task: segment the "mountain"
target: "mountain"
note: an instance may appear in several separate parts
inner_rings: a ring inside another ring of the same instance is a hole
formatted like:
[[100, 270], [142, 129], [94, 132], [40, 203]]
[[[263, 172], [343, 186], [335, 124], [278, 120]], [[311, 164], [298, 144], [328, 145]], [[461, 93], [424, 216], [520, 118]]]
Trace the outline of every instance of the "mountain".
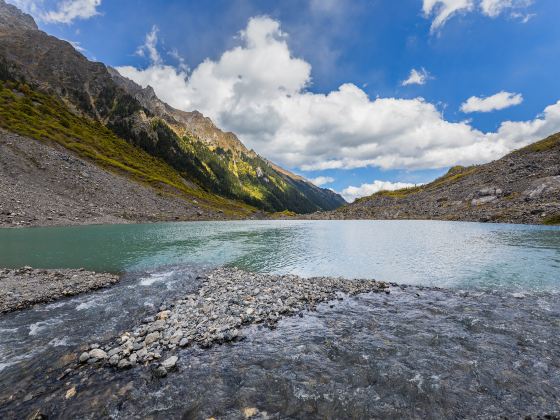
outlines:
[[560, 224], [560, 132], [543, 140], [511, 153], [500, 159], [483, 165], [467, 167], [452, 167], [446, 175], [428, 184], [395, 191], [384, 191], [362, 198], [335, 211], [318, 217], [349, 219], [430, 219], [540, 224]]
[[[233, 133], [226, 133], [218, 129], [211, 120], [196, 112], [185, 112], [175, 109], [159, 100], [151, 88], [142, 88], [101, 63], [89, 61], [69, 43], [40, 31], [31, 17], [0, 0], [0, 80], [3, 80], [3, 114], [10, 116], [0, 119], [0, 126], [10, 131], [37, 139], [53, 141], [67, 146], [71, 143], [84, 143], [106, 157], [102, 162], [112, 161], [112, 166], [127, 166], [122, 155], [117, 154], [109, 159], [110, 150], [108, 143], [102, 152], [94, 140], [81, 138], [77, 127], [99, 125], [109, 130], [111, 135], [102, 134], [103, 139], [121, 139], [168, 164], [182, 180], [180, 194], [188, 194], [196, 190], [230, 199], [241, 201], [256, 208], [268, 211], [290, 211], [302, 213], [334, 209], [345, 203], [341, 196], [329, 190], [318, 188], [306, 180], [280, 168], [246, 148]], [[40, 125], [41, 118], [55, 115], [59, 119], [64, 115], [65, 122], [76, 126], [58, 127], [54, 120], [48, 131]], [[42, 106], [29, 107], [17, 102], [28, 102], [32, 98], [43, 98], [39, 102]], [[87, 157], [83, 149], [74, 145], [72, 150]], [[20, 112], [10, 114], [10, 109], [17, 108]]]

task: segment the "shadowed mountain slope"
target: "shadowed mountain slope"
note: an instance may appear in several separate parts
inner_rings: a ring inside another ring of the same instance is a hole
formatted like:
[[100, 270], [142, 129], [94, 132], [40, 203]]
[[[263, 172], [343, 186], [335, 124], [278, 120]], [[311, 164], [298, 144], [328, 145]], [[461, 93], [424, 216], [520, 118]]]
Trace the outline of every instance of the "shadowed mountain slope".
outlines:
[[[207, 118], [197, 112], [185, 112], [177, 110], [157, 99], [151, 88], [143, 89], [109, 69], [104, 64], [89, 61], [70, 44], [38, 30], [32, 18], [0, 0], [0, 80], [16, 82], [10, 88], [25, 96], [37, 94], [45, 95], [45, 102], [54, 101], [78, 117], [103, 125], [117, 137], [165, 162], [188, 184], [207, 193], [243, 202], [256, 208], [268, 211], [291, 211], [303, 213], [337, 208], [345, 202], [341, 197], [329, 190], [319, 188], [299, 177], [277, 167], [246, 148], [233, 133], [223, 133]], [[9, 125], [5, 118], [0, 120], [1, 127], [26, 135], [31, 133], [16, 129], [25, 125], [12, 120]], [[75, 140], [80, 140], [78, 133]]]

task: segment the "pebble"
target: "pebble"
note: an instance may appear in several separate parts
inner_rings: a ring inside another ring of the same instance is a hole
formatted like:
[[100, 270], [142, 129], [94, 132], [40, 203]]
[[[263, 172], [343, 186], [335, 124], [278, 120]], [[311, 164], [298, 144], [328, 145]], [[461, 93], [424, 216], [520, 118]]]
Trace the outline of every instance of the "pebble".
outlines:
[[[197, 292], [185, 296], [172, 303], [161, 306], [156, 314], [142, 320], [133, 330], [119, 335], [114, 342], [103, 347], [109, 351], [109, 355], [100, 349], [90, 350], [88, 364], [94, 359], [104, 362], [110, 357], [109, 364], [121, 369], [128, 368], [138, 363], [149, 364], [165, 356], [159, 366], [165, 371], [165, 375], [176, 366], [178, 358], [174, 353], [177, 347], [184, 347], [195, 344], [203, 348], [234, 341], [243, 338], [239, 328], [251, 324], [261, 324], [272, 329], [285, 316], [301, 316], [304, 310], [314, 310], [319, 303], [340, 300], [345, 296], [373, 292], [386, 292], [389, 288], [387, 283], [371, 280], [351, 280], [323, 277], [307, 279], [292, 275], [281, 276], [250, 273], [231, 268], [218, 268], [197, 279], [202, 283]], [[158, 367], [153, 373], [159, 377], [164, 373]]]
[[89, 356], [90, 358], [101, 359], [106, 359], [108, 356], [106, 352], [98, 348], [95, 348], [89, 352]]
[[178, 360], [178, 357], [176, 356], [171, 356], [162, 362], [161, 365], [162, 366], [168, 371], [174, 368], [175, 367]]

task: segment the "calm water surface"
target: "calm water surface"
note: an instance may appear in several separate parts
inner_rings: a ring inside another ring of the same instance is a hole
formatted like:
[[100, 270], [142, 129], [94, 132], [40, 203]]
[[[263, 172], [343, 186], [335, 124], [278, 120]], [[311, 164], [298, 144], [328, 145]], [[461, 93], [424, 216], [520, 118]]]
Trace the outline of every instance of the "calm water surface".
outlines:
[[240, 222], [204, 222], [41, 228], [0, 230], [0, 267], [16, 267], [27, 265], [44, 268], [74, 268], [83, 267], [94, 270], [123, 271], [152, 270], [162, 266], [192, 264], [215, 265], [227, 264], [254, 271], [278, 273], [290, 273], [306, 276], [326, 275], [353, 278], [373, 278], [402, 283], [465, 288], [471, 287], [545, 290], [560, 289], [560, 228], [531, 226], [428, 221], [244, 221]]

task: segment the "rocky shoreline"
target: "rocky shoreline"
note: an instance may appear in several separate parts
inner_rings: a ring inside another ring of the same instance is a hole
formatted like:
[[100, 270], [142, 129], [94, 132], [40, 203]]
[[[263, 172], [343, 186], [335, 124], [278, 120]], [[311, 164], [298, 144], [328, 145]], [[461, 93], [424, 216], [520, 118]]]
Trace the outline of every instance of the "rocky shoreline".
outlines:
[[388, 283], [372, 280], [352, 280], [322, 277], [307, 279], [292, 275], [271, 275], [250, 273], [232, 268], [217, 268], [198, 278], [201, 283], [197, 293], [190, 294], [166, 306], [159, 307], [159, 313], [145, 319], [131, 331], [125, 332], [112, 342], [103, 346], [96, 343], [83, 348], [78, 360], [80, 364], [108, 365], [120, 369], [129, 368], [136, 365], [151, 365], [155, 376], [164, 376], [175, 367], [178, 359], [174, 354], [176, 349], [196, 345], [205, 348], [218, 344], [239, 340], [242, 336], [242, 327], [254, 324], [261, 324], [273, 329], [281, 318], [300, 315], [305, 311], [314, 311], [318, 304], [363, 293], [390, 293]]
[[116, 283], [119, 279], [119, 275], [104, 273], [97, 273], [80, 269], [61, 269], [57, 270], [47, 269], [34, 269], [30, 267], [25, 267], [18, 269], [0, 269], [0, 314], [28, 308], [36, 304], [51, 302], [63, 298], [110, 286]]

